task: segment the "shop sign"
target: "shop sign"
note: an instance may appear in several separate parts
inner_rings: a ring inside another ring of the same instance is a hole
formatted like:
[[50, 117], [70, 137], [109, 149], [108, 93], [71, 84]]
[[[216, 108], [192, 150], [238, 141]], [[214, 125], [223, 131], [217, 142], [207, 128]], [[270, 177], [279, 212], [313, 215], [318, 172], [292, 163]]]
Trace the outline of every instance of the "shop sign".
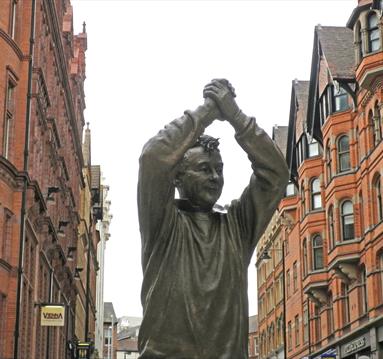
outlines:
[[65, 306], [63, 305], [44, 305], [42, 306], [41, 307], [41, 326], [64, 326], [65, 318]]
[[369, 337], [367, 335], [358, 338], [342, 346], [342, 356], [347, 356], [353, 353], [357, 352], [366, 347], [370, 345], [369, 341]]

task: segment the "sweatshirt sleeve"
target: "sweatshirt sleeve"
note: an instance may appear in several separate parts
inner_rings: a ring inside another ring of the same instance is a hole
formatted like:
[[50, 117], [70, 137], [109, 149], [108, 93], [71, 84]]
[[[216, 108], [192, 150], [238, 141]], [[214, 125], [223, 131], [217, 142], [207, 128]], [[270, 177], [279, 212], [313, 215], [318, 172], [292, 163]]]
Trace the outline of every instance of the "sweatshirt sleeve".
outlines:
[[152, 138], [145, 144], [139, 160], [138, 192], [137, 196], [139, 221], [142, 243], [142, 262], [144, 270], [154, 246], [157, 240], [162, 240], [167, 237], [174, 223], [175, 212], [174, 201], [174, 195], [175, 189], [174, 180], [177, 170], [177, 166], [182, 159], [185, 153], [196, 141], [203, 132], [206, 126], [209, 125], [204, 109], [201, 107], [194, 112], [186, 111], [184, 115], [168, 124], [157, 135]]
[[233, 201], [231, 210], [234, 211], [240, 226], [242, 239], [247, 242], [251, 256], [260, 237], [263, 233], [284, 194], [286, 186], [288, 182], [288, 170], [286, 162], [281, 152], [264, 130], [259, 127], [254, 118], [250, 118], [248, 124], [240, 133], [236, 133], [235, 137], [238, 143], [247, 154], [251, 164], [253, 172], [250, 179], [249, 185], [246, 187], [239, 200]]

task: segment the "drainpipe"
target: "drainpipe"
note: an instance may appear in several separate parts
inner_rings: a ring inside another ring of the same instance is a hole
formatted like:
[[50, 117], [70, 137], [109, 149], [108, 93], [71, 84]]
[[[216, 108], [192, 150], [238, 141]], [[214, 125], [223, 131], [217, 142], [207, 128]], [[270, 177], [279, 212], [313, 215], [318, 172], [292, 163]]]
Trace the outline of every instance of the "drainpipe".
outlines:
[[30, 128], [32, 93], [33, 55], [34, 57], [35, 28], [36, 0], [32, 0], [31, 5], [31, 21], [30, 28], [28, 78], [26, 113], [25, 133], [24, 156], [24, 162], [23, 166], [24, 176], [24, 182], [23, 186], [20, 219], [20, 240], [19, 251], [18, 270], [17, 281], [16, 304], [15, 322], [14, 341], [14, 359], [19, 359], [18, 355], [20, 330], [20, 317], [22, 297], [22, 286], [24, 257], [26, 209], [28, 180], [27, 174], [28, 170], [29, 154]]

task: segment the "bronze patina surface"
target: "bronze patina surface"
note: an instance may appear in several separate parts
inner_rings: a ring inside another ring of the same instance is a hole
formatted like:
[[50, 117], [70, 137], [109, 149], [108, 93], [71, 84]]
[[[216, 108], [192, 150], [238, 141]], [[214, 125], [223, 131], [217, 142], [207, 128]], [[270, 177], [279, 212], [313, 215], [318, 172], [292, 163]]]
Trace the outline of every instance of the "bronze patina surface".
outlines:
[[[257, 124], [254, 118], [246, 116], [236, 105], [234, 90], [226, 80], [212, 80], [204, 89], [204, 103], [194, 111], [186, 111], [184, 115], [170, 123], [144, 146], [140, 161], [138, 192], [139, 221], [142, 240], [142, 264], [144, 276], [141, 296], [144, 314], [139, 336], [140, 358], [195, 359], [239, 359], [248, 358], [247, 349], [248, 321], [247, 270], [255, 247], [283, 195], [288, 179], [288, 171], [284, 158], [271, 139]], [[249, 183], [238, 200], [233, 200], [227, 207], [218, 210], [215, 206], [223, 187], [223, 165], [216, 139], [203, 135], [204, 130], [216, 119], [226, 121], [236, 130], [235, 138], [250, 160], [253, 171]], [[176, 187], [180, 194], [180, 200], [174, 200]]]

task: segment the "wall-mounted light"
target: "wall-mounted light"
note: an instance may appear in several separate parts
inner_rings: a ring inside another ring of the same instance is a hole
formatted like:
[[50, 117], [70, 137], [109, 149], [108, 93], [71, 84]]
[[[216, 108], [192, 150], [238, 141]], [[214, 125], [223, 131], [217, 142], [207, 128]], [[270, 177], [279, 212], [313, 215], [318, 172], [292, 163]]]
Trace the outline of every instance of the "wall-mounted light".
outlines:
[[67, 256], [66, 256], [68, 261], [73, 261], [74, 259], [74, 257], [73, 252], [77, 250], [77, 247], [71, 246], [69, 248], [68, 246], [67, 252]]
[[69, 221], [59, 221], [59, 227], [58, 225], [57, 235], [62, 237], [65, 236], [65, 233], [63, 229], [65, 227], [69, 224]]
[[60, 190], [60, 188], [55, 186], [51, 186], [53, 187], [48, 187], [47, 197], [46, 200], [49, 201], [54, 201], [53, 194], [58, 193]]

